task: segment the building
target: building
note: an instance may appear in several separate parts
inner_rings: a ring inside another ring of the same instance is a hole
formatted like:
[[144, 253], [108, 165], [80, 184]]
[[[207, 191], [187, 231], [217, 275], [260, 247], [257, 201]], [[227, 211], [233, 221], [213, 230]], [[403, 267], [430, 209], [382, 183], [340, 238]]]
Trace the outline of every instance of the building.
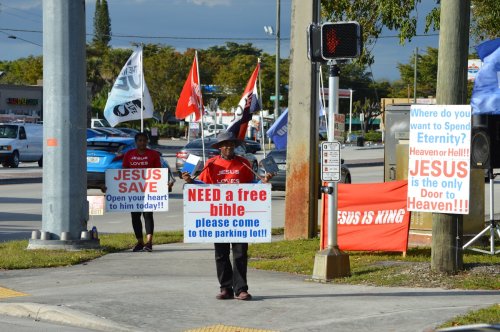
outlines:
[[43, 111], [43, 87], [40, 85], [35, 86], [15, 85], [4, 85], [0, 84], [0, 122], [20, 121], [36, 123], [43, 120], [42, 109]]

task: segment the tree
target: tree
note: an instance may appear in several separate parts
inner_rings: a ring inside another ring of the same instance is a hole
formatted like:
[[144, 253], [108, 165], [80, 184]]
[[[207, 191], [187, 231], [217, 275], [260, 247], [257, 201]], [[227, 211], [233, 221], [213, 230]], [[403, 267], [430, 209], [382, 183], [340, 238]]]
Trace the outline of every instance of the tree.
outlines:
[[3, 71], [5, 74], [0, 78], [1, 82], [5, 84], [28, 85], [36, 85], [38, 81], [42, 79], [43, 75], [43, 61], [42, 56], [30, 56], [26, 58], [21, 58], [16, 60], [10, 61], [0, 62], [0, 71]]
[[96, 0], [96, 5], [94, 17], [94, 31], [93, 44], [104, 48], [108, 48], [108, 45], [111, 39], [111, 21], [109, 15], [107, 0]]
[[[417, 97], [421, 97], [436, 96], [436, 87], [438, 59], [438, 49], [436, 48], [428, 47], [426, 53], [419, 53], [417, 59], [417, 77], [416, 81], [417, 85]], [[398, 63], [398, 68], [400, 72], [400, 80], [394, 83], [393, 90], [391, 93], [391, 97], [413, 97], [415, 60], [415, 55], [414, 53], [406, 64]]]
[[[345, 21], [354, 20], [359, 22], [363, 30], [363, 43], [364, 47], [363, 52], [358, 61], [362, 63], [369, 64], [373, 63], [373, 57], [371, 53], [372, 46], [376, 41], [384, 27], [390, 30], [397, 30], [398, 32], [401, 44], [415, 36], [416, 32], [417, 19], [415, 10], [416, 6], [421, 0], [410, 1], [404, 0], [365, 0], [361, 1], [341, 0], [336, 1], [322, 0], [322, 16], [333, 21]], [[435, 23], [435, 21], [430, 20], [429, 24]]]
[[471, 8], [472, 19], [471, 24], [471, 33], [477, 42], [496, 38], [500, 36], [499, 31], [498, 24], [500, 21], [500, 7], [497, 0], [473, 0]]
[[[470, 35], [478, 43], [485, 40], [494, 39], [499, 37], [498, 23], [500, 20], [500, 7], [497, 0], [471, 0], [471, 14]], [[435, 7], [427, 17], [426, 32], [429, 26], [433, 24], [435, 30], [439, 29], [440, 7]], [[438, 5], [441, 1], [437, 1]]]

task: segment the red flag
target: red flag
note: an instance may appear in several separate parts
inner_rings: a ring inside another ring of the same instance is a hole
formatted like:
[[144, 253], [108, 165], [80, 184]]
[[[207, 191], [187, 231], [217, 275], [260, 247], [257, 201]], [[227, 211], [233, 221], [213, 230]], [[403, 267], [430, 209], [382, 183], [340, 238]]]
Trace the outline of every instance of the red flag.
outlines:
[[260, 101], [258, 96], [257, 89], [257, 79], [260, 67], [260, 63], [258, 63], [254, 71], [249, 80], [238, 105], [237, 109], [235, 113], [235, 118], [228, 127], [227, 132], [233, 132], [234, 136], [240, 139], [245, 139], [248, 123], [252, 118], [252, 113], [253, 113], [261, 109]]
[[177, 119], [183, 119], [189, 116], [190, 114], [195, 113], [196, 117], [196, 121], [198, 121], [201, 115], [203, 107], [203, 103], [202, 99], [201, 88], [199, 82], [197, 67], [197, 59], [195, 55], [192, 66], [183, 88], [178, 101], [175, 114]]

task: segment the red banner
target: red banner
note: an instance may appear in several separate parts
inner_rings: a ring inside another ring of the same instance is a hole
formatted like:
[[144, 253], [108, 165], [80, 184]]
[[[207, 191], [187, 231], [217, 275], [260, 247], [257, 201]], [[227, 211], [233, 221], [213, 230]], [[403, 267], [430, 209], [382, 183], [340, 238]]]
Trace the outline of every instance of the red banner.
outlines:
[[[337, 223], [338, 245], [341, 250], [360, 251], [392, 251], [403, 252], [407, 251], [410, 216], [406, 208], [407, 192], [407, 181], [395, 181], [391, 182], [367, 184], [338, 184], [338, 219]], [[321, 243], [321, 250], [327, 247], [328, 204], [326, 195], [323, 195], [323, 212]]]

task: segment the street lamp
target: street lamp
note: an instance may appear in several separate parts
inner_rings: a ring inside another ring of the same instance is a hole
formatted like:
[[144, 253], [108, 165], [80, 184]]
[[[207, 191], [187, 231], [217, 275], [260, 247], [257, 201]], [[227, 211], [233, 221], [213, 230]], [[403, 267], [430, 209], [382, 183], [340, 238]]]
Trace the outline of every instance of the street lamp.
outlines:
[[18, 39], [31, 44], [42, 47], [43, 46], [39, 44], [22, 38], [12, 35], [8, 35], [8, 38], [13, 39]]

